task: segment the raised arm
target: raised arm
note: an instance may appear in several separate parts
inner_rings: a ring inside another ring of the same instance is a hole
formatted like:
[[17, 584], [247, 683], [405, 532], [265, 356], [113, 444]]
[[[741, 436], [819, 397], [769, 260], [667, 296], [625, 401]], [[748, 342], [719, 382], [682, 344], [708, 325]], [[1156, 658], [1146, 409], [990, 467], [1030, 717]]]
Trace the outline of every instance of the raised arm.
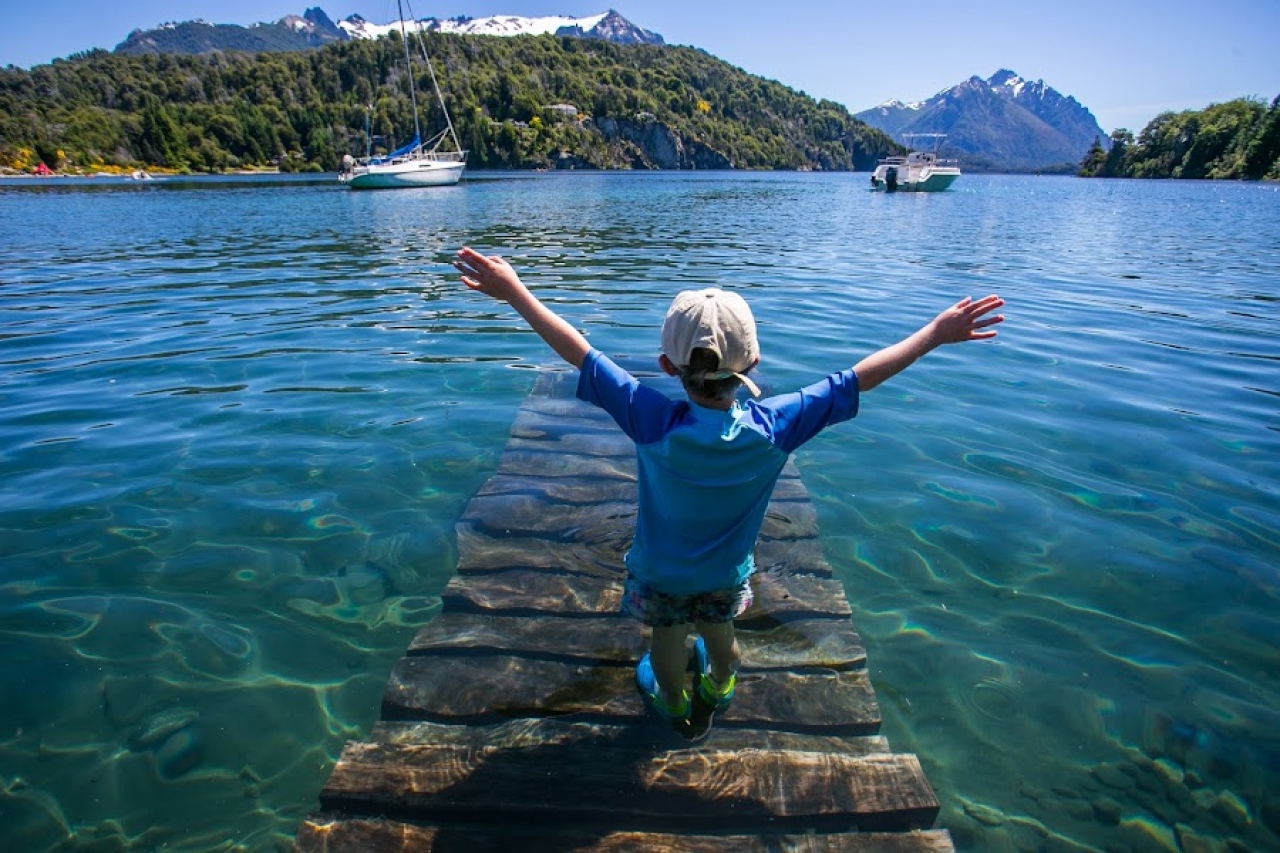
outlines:
[[995, 337], [997, 332], [986, 328], [1003, 321], [1003, 315], [985, 316], [1006, 304], [998, 296], [990, 295], [975, 302], [967, 297], [941, 313], [929, 323], [910, 336], [863, 359], [854, 368], [860, 391], [868, 391], [902, 371], [926, 354], [941, 345]]
[[485, 256], [468, 247], [464, 247], [458, 253], [453, 265], [462, 273], [462, 282], [468, 287], [509, 304], [521, 315], [532, 329], [564, 360], [579, 369], [591, 347], [585, 338], [566, 321], [538, 300], [528, 289], [508, 262], [499, 256]]

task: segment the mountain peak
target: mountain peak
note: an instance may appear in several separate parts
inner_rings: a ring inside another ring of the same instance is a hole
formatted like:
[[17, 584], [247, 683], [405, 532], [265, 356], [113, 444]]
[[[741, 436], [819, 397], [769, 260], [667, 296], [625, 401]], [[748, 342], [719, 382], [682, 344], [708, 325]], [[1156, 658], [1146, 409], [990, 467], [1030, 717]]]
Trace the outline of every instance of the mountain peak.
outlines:
[[[304, 50], [322, 46], [330, 42], [379, 37], [400, 28], [400, 20], [378, 26], [355, 14], [335, 24], [320, 7], [310, 7], [301, 16], [289, 15], [277, 21], [257, 23], [247, 27], [231, 24], [210, 24], [202, 20], [166, 23], [154, 28], [134, 30], [114, 51], [124, 54], [153, 53], [179, 53], [196, 54], [227, 50], [239, 50], [256, 52]], [[632, 44], [664, 44], [660, 35], [634, 25], [614, 9], [586, 17], [551, 16], [534, 18], [508, 15], [473, 18], [462, 16], [449, 19], [426, 18], [417, 22], [424, 30], [473, 35], [506, 36], [550, 34]]]
[[[597, 39], [621, 43], [664, 44], [661, 36], [636, 26], [613, 9], [603, 13], [579, 18], [564, 16], [527, 17], [508, 15], [501, 15], [476, 18], [461, 16], [447, 19], [433, 18], [420, 19], [417, 24], [427, 31], [471, 35], [502, 36], [537, 35], [551, 34], [561, 36]], [[350, 38], [376, 38], [400, 27], [399, 20], [383, 25], [373, 24], [355, 14], [337, 24]]]
[[923, 102], [906, 102], [896, 99], [890, 99], [877, 106], [876, 109], [884, 111], [893, 110], [917, 110], [922, 107]]
[[596, 25], [590, 30], [584, 33], [569, 33], [557, 30], [557, 35], [580, 35], [581, 37], [596, 38], [623, 44], [664, 44], [662, 36], [634, 25], [615, 10], [609, 9]]
[[1078, 163], [1096, 138], [1106, 138], [1093, 115], [1073, 98], [1062, 95], [1039, 79], [1033, 82], [1004, 67], [985, 80], [975, 75], [942, 91], [924, 103], [907, 105], [895, 99], [854, 116], [900, 140], [904, 134], [931, 132], [948, 134], [944, 147], [952, 156], [959, 154], [978, 171], [1027, 171], [1056, 168]]

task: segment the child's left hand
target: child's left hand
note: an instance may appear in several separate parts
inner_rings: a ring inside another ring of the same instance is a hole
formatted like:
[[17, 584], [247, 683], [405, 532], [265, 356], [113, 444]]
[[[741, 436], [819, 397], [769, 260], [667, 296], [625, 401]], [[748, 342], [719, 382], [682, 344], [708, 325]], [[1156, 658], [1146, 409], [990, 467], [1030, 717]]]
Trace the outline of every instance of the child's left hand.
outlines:
[[1003, 322], [1004, 316], [998, 314], [986, 316], [1006, 305], [1004, 300], [993, 294], [975, 301], [967, 297], [941, 313], [930, 324], [936, 344], [945, 344], [984, 339], [995, 337], [997, 332], [986, 328]]
[[457, 259], [452, 263], [462, 274], [462, 282], [470, 288], [502, 301], [509, 301], [513, 297], [526, 289], [516, 272], [506, 260], [498, 256], [486, 256], [468, 247], [463, 247], [457, 254]]

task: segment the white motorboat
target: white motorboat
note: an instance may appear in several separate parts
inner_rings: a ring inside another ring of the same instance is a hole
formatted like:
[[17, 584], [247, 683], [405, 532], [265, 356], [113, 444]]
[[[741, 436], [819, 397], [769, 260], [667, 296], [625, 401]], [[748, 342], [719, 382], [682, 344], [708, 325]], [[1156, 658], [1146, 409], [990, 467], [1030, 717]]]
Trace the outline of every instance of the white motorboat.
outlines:
[[[904, 134], [903, 139], [908, 147], [908, 154], [904, 156], [892, 156], [881, 159], [871, 176], [872, 189], [890, 192], [931, 192], [947, 190], [961, 175], [958, 160], [937, 158], [937, 149], [946, 134], [934, 133]], [[933, 139], [932, 151], [916, 147], [914, 140], [921, 138]]]
[[[438, 186], [457, 184], [463, 175], [468, 152], [462, 149], [452, 123], [422, 37], [419, 23], [413, 18], [414, 31], [422, 59], [428, 69], [436, 98], [443, 114], [446, 127], [424, 143], [421, 136], [421, 126], [408, 36], [402, 0], [398, 0], [397, 7], [406, 63], [410, 69], [409, 82], [415, 132], [413, 142], [387, 154], [375, 156], [368, 152], [361, 159], [345, 154], [339, 179], [352, 189], [369, 189]], [[452, 143], [452, 149], [445, 149], [446, 143]], [[368, 137], [371, 147], [372, 137]]]

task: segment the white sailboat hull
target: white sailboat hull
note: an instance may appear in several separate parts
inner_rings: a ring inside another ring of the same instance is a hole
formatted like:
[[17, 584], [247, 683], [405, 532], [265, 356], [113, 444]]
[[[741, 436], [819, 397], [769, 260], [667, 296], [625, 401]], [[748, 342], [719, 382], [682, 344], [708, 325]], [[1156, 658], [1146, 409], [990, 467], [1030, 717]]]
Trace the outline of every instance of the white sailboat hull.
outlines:
[[350, 172], [339, 177], [352, 189], [378, 189], [453, 185], [459, 182], [465, 170], [465, 160], [452, 158], [448, 154], [417, 158], [408, 158], [384, 164], [358, 165]]
[[[445, 119], [446, 128], [424, 144], [413, 70], [413, 60], [409, 45], [409, 34], [405, 27], [404, 4], [398, 0], [399, 26], [408, 76], [409, 93], [413, 109], [413, 139], [408, 144], [386, 155], [373, 156], [368, 112], [366, 116], [367, 156], [358, 160], [349, 154], [343, 156], [343, 168], [338, 179], [352, 189], [381, 189], [454, 185], [459, 182], [464, 172], [467, 154], [458, 140], [423, 39], [419, 21], [414, 23], [422, 58], [430, 75], [435, 95]], [[454, 150], [443, 150], [446, 138], [452, 140]]]

